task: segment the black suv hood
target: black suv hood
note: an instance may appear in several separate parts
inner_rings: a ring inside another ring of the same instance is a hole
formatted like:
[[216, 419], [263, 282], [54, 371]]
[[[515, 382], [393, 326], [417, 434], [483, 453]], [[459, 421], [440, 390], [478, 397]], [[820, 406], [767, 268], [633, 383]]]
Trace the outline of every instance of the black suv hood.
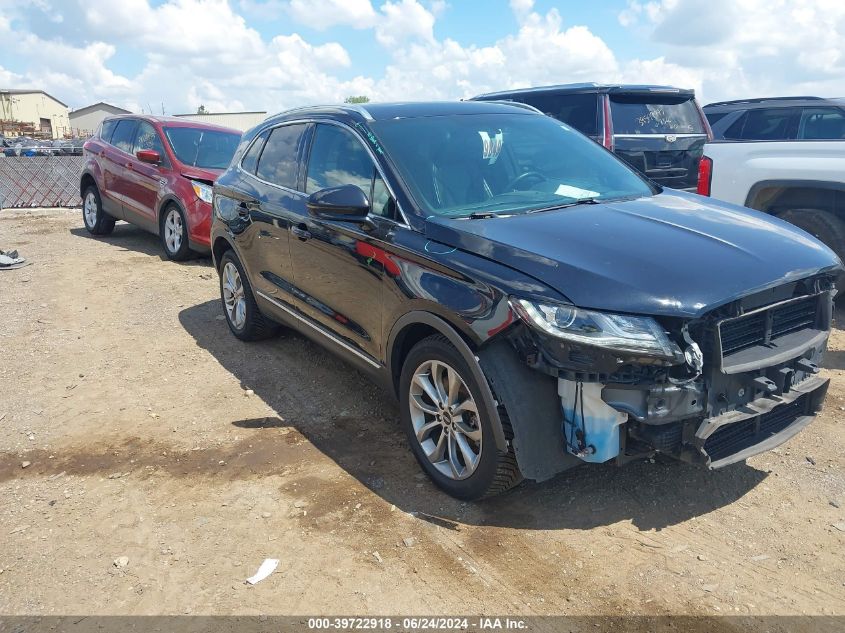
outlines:
[[425, 224], [427, 238], [502, 263], [544, 282], [578, 306], [618, 312], [676, 316], [696, 316], [725, 303], [760, 290], [842, 266], [835, 254], [820, 242], [794, 226], [765, 214], [690, 194], [668, 192], [652, 197], [629, 201], [577, 206], [539, 213], [471, 220], [430, 217]]

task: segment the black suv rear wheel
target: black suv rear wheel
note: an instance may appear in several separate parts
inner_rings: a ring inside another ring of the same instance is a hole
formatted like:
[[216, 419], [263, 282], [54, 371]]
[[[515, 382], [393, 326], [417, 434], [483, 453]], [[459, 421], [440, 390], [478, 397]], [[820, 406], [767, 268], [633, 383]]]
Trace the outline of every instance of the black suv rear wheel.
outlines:
[[219, 267], [221, 299], [226, 319], [231, 332], [238, 338], [245, 341], [253, 341], [268, 338], [276, 334], [279, 326], [262, 315], [257, 306], [251, 287], [241, 263], [234, 251], [229, 250], [222, 256]]

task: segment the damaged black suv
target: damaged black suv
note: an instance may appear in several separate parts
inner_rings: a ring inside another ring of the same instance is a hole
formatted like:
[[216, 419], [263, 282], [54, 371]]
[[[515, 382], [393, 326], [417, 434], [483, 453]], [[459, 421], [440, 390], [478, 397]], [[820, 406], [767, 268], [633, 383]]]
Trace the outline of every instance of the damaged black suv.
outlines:
[[245, 134], [229, 169], [214, 183], [212, 241], [225, 316], [233, 335], [248, 341], [272, 335], [280, 324], [298, 329], [377, 377], [400, 400], [401, 421], [417, 460], [436, 484], [454, 496], [472, 500], [507, 490], [524, 477], [540, 481], [582, 462], [625, 462], [658, 452], [714, 469], [777, 446], [806, 426], [821, 406], [829, 383], [818, 370], [830, 334], [833, 284], [842, 264], [828, 248], [796, 227], [763, 214], [683, 192], [660, 189], [612, 154], [563, 123], [518, 104], [465, 102], [313, 107], [281, 113]]

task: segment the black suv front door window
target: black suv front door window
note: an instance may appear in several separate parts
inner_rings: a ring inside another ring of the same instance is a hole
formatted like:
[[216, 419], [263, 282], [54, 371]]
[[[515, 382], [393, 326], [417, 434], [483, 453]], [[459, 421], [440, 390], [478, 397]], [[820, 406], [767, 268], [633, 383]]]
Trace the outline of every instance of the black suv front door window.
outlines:
[[311, 193], [326, 188], [350, 184], [358, 185], [364, 192], [369, 192], [374, 166], [371, 158], [360, 142], [349, 132], [337, 126], [329, 125], [318, 125], [311, 148], [306, 181], [306, 193]]

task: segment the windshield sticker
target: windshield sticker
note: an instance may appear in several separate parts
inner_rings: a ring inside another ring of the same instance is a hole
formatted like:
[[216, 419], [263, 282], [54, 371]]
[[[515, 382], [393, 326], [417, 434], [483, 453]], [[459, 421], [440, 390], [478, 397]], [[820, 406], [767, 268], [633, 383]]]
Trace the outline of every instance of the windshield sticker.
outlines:
[[482, 140], [483, 146], [483, 160], [487, 160], [489, 165], [491, 165], [495, 163], [501, 151], [503, 144], [503, 132], [499, 129], [492, 138], [486, 131], [480, 131], [478, 132]]
[[597, 192], [569, 185], [560, 184], [555, 192], [556, 195], [564, 196], [576, 199], [593, 198], [598, 196], [600, 192]]

